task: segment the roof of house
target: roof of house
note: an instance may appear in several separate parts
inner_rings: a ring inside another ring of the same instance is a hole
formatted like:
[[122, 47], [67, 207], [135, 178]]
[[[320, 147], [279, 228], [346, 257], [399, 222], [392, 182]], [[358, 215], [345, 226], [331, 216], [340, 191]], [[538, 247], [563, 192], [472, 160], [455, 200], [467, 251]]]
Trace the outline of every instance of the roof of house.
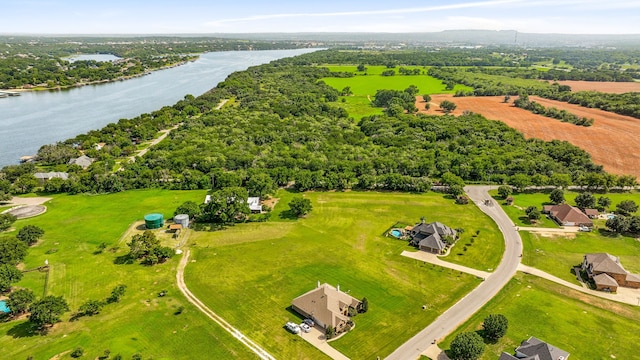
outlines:
[[251, 211], [261, 211], [262, 209], [260, 202], [260, 198], [258, 197], [248, 197], [247, 202]]
[[592, 224], [592, 222], [583, 212], [576, 208], [567, 204], [561, 204], [559, 205], [554, 205], [544, 210], [548, 212], [562, 223], [588, 224]]
[[37, 179], [41, 179], [46, 180], [54, 178], [60, 178], [64, 180], [68, 180], [68, 173], [64, 172], [49, 172], [45, 173], [41, 172], [38, 172], [33, 175]]
[[81, 156], [77, 158], [73, 158], [69, 160], [68, 164], [72, 165], [73, 164], [78, 165], [84, 168], [86, 168], [91, 165], [94, 161], [94, 159], [89, 157], [85, 155], [81, 155]]
[[640, 275], [638, 274], [636, 274], [628, 273], [625, 280], [627, 281], [636, 282], [640, 282]]
[[531, 337], [527, 340], [523, 341], [521, 345], [516, 349], [516, 353], [521, 353], [527, 356], [524, 360], [531, 360], [535, 359], [544, 360], [557, 360], [568, 359], [570, 354], [567, 352], [543, 341], [534, 337]]
[[617, 274], [622, 274], [626, 275], [627, 271], [621, 265], [618, 258], [607, 253], [591, 253], [591, 254], [585, 254], [586, 262], [592, 264], [592, 272], [601, 272]]
[[519, 360], [518, 358], [505, 352], [502, 352], [498, 360]]
[[309, 316], [321, 322], [327, 326], [336, 326], [340, 320], [348, 321], [348, 316], [341, 314], [340, 309], [347, 305], [356, 308], [360, 303], [360, 301], [332, 286], [325, 283], [310, 291], [292, 300], [292, 305], [296, 308], [304, 312], [302, 315]]
[[414, 233], [421, 233], [429, 235], [437, 233], [441, 236], [456, 236], [456, 231], [447, 226], [439, 222], [426, 223], [422, 222], [412, 228], [414, 229], [410, 230]]
[[617, 281], [607, 274], [606, 273], [603, 273], [593, 276], [594, 281], [597, 286], [601, 286], [618, 287], [618, 285]]
[[419, 242], [419, 247], [427, 247], [432, 249], [436, 249], [440, 251], [444, 250], [445, 246], [444, 241], [443, 243], [442, 239], [438, 233], [433, 233], [435, 234], [430, 235]]
[[588, 216], [593, 216], [595, 217], [599, 215], [599, 211], [596, 209], [592, 209], [586, 208], [585, 210], [584, 208], [584, 213]]
[[177, 230], [182, 229], [182, 224], [171, 224], [170, 226], [169, 224], [169, 229], [172, 230]]

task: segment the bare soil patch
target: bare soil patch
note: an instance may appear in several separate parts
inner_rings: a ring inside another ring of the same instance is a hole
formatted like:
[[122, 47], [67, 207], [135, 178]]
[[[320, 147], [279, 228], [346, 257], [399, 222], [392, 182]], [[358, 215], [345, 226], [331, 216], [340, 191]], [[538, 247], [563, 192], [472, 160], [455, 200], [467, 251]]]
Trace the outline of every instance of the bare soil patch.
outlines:
[[634, 118], [596, 109], [585, 108], [580, 106], [532, 96], [529, 98], [547, 107], [553, 107], [566, 110], [578, 116], [592, 118], [596, 121], [592, 127], [578, 126], [532, 113], [526, 110], [514, 107], [511, 103], [503, 103], [503, 96], [487, 97], [455, 97], [443, 94], [432, 96], [431, 107], [428, 111], [424, 110], [424, 101], [420, 98], [415, 102], [421, 113], [434, 114], [444, 114], [438, 107], [441, 101], [449, 100], [455, 103], [457, 107], [453, 114], [459, 115], [466, 110], [481, 114], [489, 119], [498, 120], [521, 132], [528, 138], [537, 138], [545, 140], [565, 140], [581, 148], [589, 153], [595, 163], [603, 165], [606, 171], [616, 174], [629, 174], [640, 178], [640, 142], [636, 139], [640, 131], [640, 120]]
[[563, 85], [567, 85], [571, 87], [572, 91], [597, 91], [607, 93], [612, 93], [619, 94], [629, 92], [640, 92], [640, 82], [604, 82], [582, 81], [558, 81], [559, 84]]

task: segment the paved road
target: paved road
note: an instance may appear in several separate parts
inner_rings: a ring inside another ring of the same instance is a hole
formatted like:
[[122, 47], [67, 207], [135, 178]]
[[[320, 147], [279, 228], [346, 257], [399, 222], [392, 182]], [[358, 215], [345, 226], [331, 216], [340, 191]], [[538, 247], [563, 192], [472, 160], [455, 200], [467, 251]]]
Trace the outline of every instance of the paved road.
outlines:
[[[387, 359], [401, 360], [416, 359], [431, 345], [434, 339], [441, 339], [453, 331], [497, 294], [516, 272], [521, 259], [522, 249], [522, 243], [519, 235], [511, 221], [498, 204], [488, 194], [489, 186], [467, 186], [465, 190], [470, 199], [476, 203], [482, 211], [489, 215], [498, 225], [503, 235], [505, 242], [505, 252], [501, 262], [492, 275], [466, 296], [446, 311], [431, 324], [390, 354]], [[491, 199], [490, 206], [484, 205], [484, 199]]]
[[178, 266], [176, 276], [178, 286], [189, 302], [191, 303], [199, 310], [222, 327], [226, 331], [237, 339], [257, 355], [261, 360], [275, 360], [275, 358], [257, 344], [248, 338], [218, 315], [211, 310], [194, 295], [187, 287], [184, 281], [184, 270], [188, 262], [190, 251], [186, 250]]

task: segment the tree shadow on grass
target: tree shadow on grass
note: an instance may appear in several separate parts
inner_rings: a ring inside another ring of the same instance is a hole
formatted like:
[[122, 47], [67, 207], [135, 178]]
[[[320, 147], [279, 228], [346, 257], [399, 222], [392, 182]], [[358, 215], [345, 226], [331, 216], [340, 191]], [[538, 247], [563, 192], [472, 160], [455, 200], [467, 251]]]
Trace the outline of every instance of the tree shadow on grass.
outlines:
[[135, 263], [135, 259], [134, 259], [128, 254], [123, 254], [125, 255], [118, 256], [114, 259], [113, 263], [117, 265], [129, 264], [133, 264]]
[[286, 211], [282, 211], [279, 215], [279, 218], [282, 219], [292, 220], [296, 220], [299, 218], [290, 210], [284, 210]]
[[8, 330], [6, 334], [14, 338], [23, 338], [35, 336], [41, 334], [41, 331], [34, 326], [29, 321], [25, 321], [16, 325]]

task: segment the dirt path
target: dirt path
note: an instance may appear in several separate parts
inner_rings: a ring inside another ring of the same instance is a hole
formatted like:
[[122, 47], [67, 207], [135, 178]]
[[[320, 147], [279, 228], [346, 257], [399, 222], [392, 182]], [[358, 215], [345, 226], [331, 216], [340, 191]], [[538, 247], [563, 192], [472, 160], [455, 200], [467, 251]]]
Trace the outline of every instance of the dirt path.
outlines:
[[189, 302], [193, 304], [198, 310], [222, 327], [226, 331], [256, 354], [260, 359], [267, 360], [276, 360], [269, 353], [244, 335], [238, 330], [232, 326], [221, 317], [215, 313], [203, 303], [188, 289], [184, 280], [184, 271], [188, 262], [190, 251], [186, 250], [181, 259], [177, 269], [176, 277], [178, 286]]
[[47, 197], [28, 197], [24, 198], [18, 197], [14, 197], [7, 203], [2, 205], [12, 206], [25, 205], [33, 206], [36, 205], [41, 205], [52, 199], [53, 198]]

